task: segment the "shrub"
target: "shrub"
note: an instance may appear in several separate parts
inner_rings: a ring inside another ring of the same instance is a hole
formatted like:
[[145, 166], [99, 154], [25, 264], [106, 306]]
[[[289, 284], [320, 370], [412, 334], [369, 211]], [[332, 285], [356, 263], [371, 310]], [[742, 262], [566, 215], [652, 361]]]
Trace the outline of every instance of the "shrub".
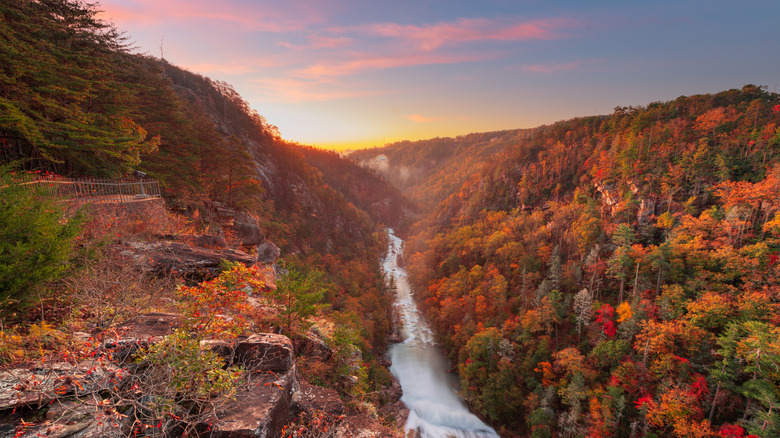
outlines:
[[233, 397], [242, 379], [242, 371], [236, 367], [226, 367], [223, 359], [211, 350], [201, 348], [199, 340], [181, 330], [177, 330], [162, 341], [143, 350], [136, 358], [141, 367], [139, 371], [132, 375], [131, 388], [134, 408], [133, 430], [145, 431], [149, 434], [148, 428], [157, 429], [160, 435], [166, 435], [174, 428], [185, 428], [183, 435], [187, 435], [189, 429], [213, 420], [217, 410]]
[[75, 243], [83, 221], [83, 216], [79, 213], [71, 217], [66, 217], [62, 205], [54, 196], [44, 193], [42, 188], [37, 185], [23, 185], [14, 180], [7, 166], [0, 169], [0, 308], [28, 301], [43, 283], [59, 279], [69, 270]]
[[188, 329], [208, 337], [236, 336], [251, 330], [254, 321], [260, 314], [247, 303], [247, 295], [251, 293], [257, 293], [267, 288], [256, 267], [249, 268], [238, 262], [214, 279], [192, 287], [183, 285], [179, 286], [177, 293], [182, 300], [183, 312], [186, 318]]

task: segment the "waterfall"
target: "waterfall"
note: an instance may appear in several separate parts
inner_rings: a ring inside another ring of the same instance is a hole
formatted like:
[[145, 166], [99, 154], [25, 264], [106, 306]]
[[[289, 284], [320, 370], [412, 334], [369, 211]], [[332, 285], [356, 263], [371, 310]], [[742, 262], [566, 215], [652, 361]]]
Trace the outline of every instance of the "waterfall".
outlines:
[[390, 370], [400, 383], [403, 390], [402, 400], [410, 411], [405, 429], [417, 433], [423, 438], [498, 438], [496, 432], [468, 410], [465, 404], [456, 392], [457, 379], [446, 371], [448, 367], [447, 361], [435, 342], [435, 336], [417, 308], [407, 280], [406, 272], [398, 266], [398, 260], [402, 250], [403, 241], [389, 229], [389, 246], [387, 256], [383, 261], [383, 269], [387, 276], [395, 281], [396, 291], [395, 303], [403, 326], [402, 331], [403, 342], [391, 346], [389, 353], [391, 364]]

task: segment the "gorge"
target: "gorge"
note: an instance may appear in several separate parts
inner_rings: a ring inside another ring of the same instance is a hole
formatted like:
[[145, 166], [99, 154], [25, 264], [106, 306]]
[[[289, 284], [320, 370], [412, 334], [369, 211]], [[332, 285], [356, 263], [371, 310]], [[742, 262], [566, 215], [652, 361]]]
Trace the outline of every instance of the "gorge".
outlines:
[[402, 325], [403, 342], [391, 346], [389, 353], [392, 364], [390, 370], [399, 381], [403, 390], [402, 400], [409, 409], [409, 415], [405, 428], [407, 432], [413, 431], [423, 437], [435, 438], [456, 437], [491, 438], [498, 437], [494, 430], [469, 411], [465, 404], [456, 393], [457, 379], [446, 371], [449, 367], [446, 360], [435, 342], [435, 336], [417, 308], [404, 270], [398, 264], [403, 248], [403, 241], [389, 229], [388, 254], [383, 261], [383, 269], [387, 276], [396, 286], [395, 306], [399, 312]]

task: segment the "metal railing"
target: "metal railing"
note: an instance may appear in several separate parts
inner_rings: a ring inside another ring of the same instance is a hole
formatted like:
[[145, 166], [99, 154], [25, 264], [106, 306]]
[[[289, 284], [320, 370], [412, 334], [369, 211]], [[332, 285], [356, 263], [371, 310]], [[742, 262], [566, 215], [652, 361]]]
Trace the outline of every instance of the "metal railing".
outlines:
[[132, 180], [102, 179], [73, 179], [45, 176], [36, 176], [27, 181], [21, 182], [20, 185], [34, 186], [40, 194], [56, 196], [74, 200], [87, 200], [93, 202], [104, 202], [108, 203], [123, 202], [136, 202], [161, 197], [159, 183], [155, 180], [142, 179]]

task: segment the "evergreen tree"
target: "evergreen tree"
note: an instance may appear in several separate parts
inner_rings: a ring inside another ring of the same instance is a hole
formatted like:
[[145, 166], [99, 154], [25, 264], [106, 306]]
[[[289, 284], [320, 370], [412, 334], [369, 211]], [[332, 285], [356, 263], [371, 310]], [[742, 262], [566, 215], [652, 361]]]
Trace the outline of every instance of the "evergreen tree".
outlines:
[[23, 185], [15, 182], [7, 167], [0, 169], [0, 308], [24, 302], [33, 295], [42, 284], [59, 278], [71, 269], [70, 264], [76, 238], [84, 218], [79, 214], [73, 217], [66, 217], [62, 207], [58, 202], [35, 185]]
[[306, 326], [308, 318], [316, 314], [318, 310], [318, 305], [324, 297], [325, 291], [322, 274], [318, 271], [311, 270], [307, 271], [296, 264], [289, 264], [286, 271], [277, 283], [277, 288], [269, 294], [280, 306], [279, 318], [286, 334], [292, 336], [298, 328]]

